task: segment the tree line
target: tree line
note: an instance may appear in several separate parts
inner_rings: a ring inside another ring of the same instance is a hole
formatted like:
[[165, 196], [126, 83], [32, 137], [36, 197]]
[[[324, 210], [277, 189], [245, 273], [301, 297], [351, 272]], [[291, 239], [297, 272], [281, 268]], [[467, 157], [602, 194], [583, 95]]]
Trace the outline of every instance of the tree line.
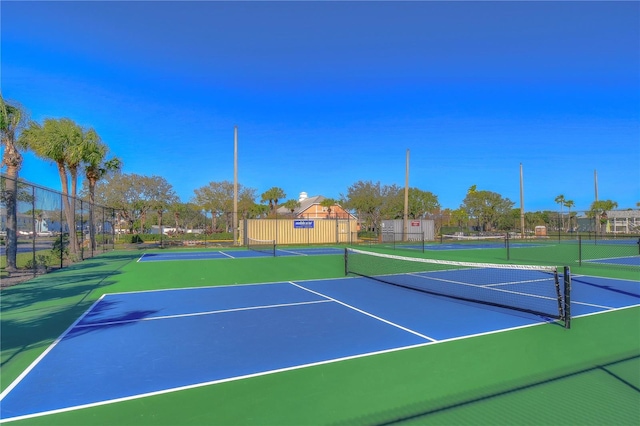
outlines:
[[[150, 225], [168, 223], [179, 229], [205, 225], [209, 232], [229, 231], [232, 224], [234, 185], [228, 181], [212, 182], [195, 190], [191, 199], [185, 203], [180, 200], [170, 183], [160, 176], [146, 176], [122, 172], [122, 161], [110, 153], [108, 147], [93, 128], [84, 128], [68, 118], [56, 119], [48, 118], [39, 123], [29, 118], [25, 109], [18, 102], [6, 102], [0, 94], [0, 127], [3, 152], [1, 167], [6, 167], [7, 178], [1, 199], [6, 211], [7, 271], [14, 270], [17, 250], [17, 179], [23, 160], [21, 152], [30, 151], [40, 158], [56, 165], [59, 174], [67, 223], [74, 224], [75, 200], [79, 195], [92, 204], [100, 204], [117, 210], [119, 223], [124, 221], [129, 232], [146, 232]], [[442, 208], [436, 194], [417, 188], [408, 188], [408, 218], [413, 219], [435, 219], [436, 227], [449, 226], [486, 232], [512, 230], [520, 227], [519, 209], [514, 209], [514, 202], [492, 191], [480, 190], [474, 185], [469, 188], [461, 205], [456, 209]], [[326, 198], [322, 203], [328, 209], [338, 204], [358, 217], [363, 230], [379, 231], [382, 219], [398, 219], [404, 217], [404, 188], [397, 185], [383, 185], [379, 182], [361, 180], [354, 183], [337, 199]], [[238, 215], [242, 218], [259, 218], [276, 217], [279, 205], [292, 213], [300, 206], [298, 199], [289, 199], [282, 189], [275, 186], [260, 194], [254, 188], [238, 185]], [[576, 218], [570, 212], [575, 203], [559, 194], [554, 200], [560, 207], [562, 223], [557, 226], [570, 231]], [[615, 201], [603, 200], [592, 203], [589, 214], [600, 223], [605, 223], [607, 211], [617, 208]], [[530, 229], [537, 225], [543, 225], [552, 223], [551, 212], [525, 213], [525, 227]], [[78, 249], [77, 236], [73, 232], [69, 236], [70, 251], [75, 254]], [[91, 243], [95, 246], [93, 226], [89, 226]], [[82, 177], [82, 187], [79, 192], [78, 180]], [[565, 207], [570, 211], [566, 218], [563, 211]], [[94, 221], [90, 209], [90, 224]]]
[[[109, 155], [109, 149], [93, 128], [83, 128], [69, 118], [55, 119], [49, 118], [40, 123], [30, 119], [25, 108], [17, 102], [6, 102], [0, 94], [0, 131], [3, 150], [1, 166], [6, 168], [7, 179], [3, 188], [2, 200], [6, 211], [6, 250], [7, 260], [6, 271], [11, 272], [16, 270], [17, 242], [17, 222], [18, 176], [23, 160], [21, 152], [30, 151], [40, 158], [56, 165], [61, 183], [63, 208], [68, 224], [75, 224], [75, 201], [78, 195], [78, 181], [82, 173], [83, 181], [88, 187], [88, 200], [92, 201], [89, 213], [89, 221], [93, 223], [94, 190], [97, 182], [109, 173], [120, 169], [122, 164], [121, 159]], [[77, 254], [80, 246], [75, 232], [69, 232], [69, 247], [72, 254]], [[92, 246], [96, 247], [95, 228], [90, 226], [90, 238]]]

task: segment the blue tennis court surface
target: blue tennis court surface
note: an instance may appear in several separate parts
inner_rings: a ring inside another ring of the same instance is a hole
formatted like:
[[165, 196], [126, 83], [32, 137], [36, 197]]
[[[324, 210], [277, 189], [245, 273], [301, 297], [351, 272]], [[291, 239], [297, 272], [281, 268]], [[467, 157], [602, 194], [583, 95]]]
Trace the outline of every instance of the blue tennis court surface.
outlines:
[[[243, 250], [217, 250], [215, 251], [195, 251], [191, 252], [187, 251], [144, 253], [137, 262], [193, 260], [229, 259], [242, 258], [270, 257], [274, 254], [257, 251]], [[310, 248], [294, 248], [290, 249], [284, 248], [277, 248], [275, 254], [280, 257], [285, 256], [310, 256], [343, 254], [345, 249], [326, 247]]]
[[[111, 294], [103, 296], [9, 387], [0, 396], [0, 420], [17, 419], [174, 391], [357, 357], [548, 322], [545, 318], [503, 309], [448, 299], [388, 285], [366, 278], [337, 279]], [[640, 282], [580, 276], [574, 278], [572, 312], [577, 316], [640, 305]], [[518, 283], [503, 283], [501, 287], [518, 291], [519, 287], [535, 285], [528, 279]], [[456, 276], [440, 271], [437, 278], [453, 281]]]
[[618, 257], [597, 259], [583, 260], [583, 262], [591, 263], [606, 264], [620, 265], [631, 266], [640, 266], [640, 256], [624, 256], [622, 257]]

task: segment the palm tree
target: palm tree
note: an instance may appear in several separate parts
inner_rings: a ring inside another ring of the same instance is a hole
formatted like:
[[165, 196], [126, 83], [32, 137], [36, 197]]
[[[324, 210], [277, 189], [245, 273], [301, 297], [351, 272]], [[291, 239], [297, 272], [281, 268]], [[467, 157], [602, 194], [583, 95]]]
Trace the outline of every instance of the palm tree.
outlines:
[[293, 218], [295, 210], [301, 206], [300, 202], [299, 201], [294, 199], [291, 199], [286, 201], [283, 205], [286, 209], [290, 211]]
[[286, 197], [285, 192], [281, 188], [277, 187], [273, 187], [261, 194], [261, 202], [268, 202], [271, 214], [277, 210], [278, 201]]
[[[69, 240], [72, 253], [78, 253], [77, 237], [75, 230], [75, 212], [70, 201], [69, 184], [67, 162], [75, 163], [77, 156], [75, 147], [81, 143], [82, 135], [81, 129], [69, 119], [45, 119], [43, 125], [33, 121], [29, 123], [29, 126], [20, 134], [19, 143], [31, 150], [40, 158], [54, 162], [58, 169], [63, 195], [62, 200], [69, 231]], [[74, 148], [70, 154], [70, 146]]]
[[0, 167], [6, 167], [7, 168], [4, 192], [2, 199], [6, 208], [6, 258], [6, 271], [10, 273], [17, 269], [16, 261], [17, 255], [17, 195], [18, 191], [17, 184], [18, 173], [24, 159], [18, 149], [19, 144], [16, 143], [16, 134], [24, 127], [27, 115], [23, 107], [16, 103], [7, 104], [0, 93], [0, 137], [2, 146], [4, 149]]
[[574, 207], [575, 204], [573, 200], [567, 200], [562, 204], [569, 209], [569, 217], [568, 222], [569, 220], [568, 226], [568, 230], [571, 230], [571, 208]]
[[614, 201], [610, 200], [601, 200], [599, 201], [594, 201], [591, 206], [590, 215], [596, 219], [596, 229], [603, 233], [605, 232], [605, 226], [608, 220], [606, 213], [608, 211], [613, 210], [618, 207], [618, 203]]
[[321, 201], [320, 205], [328, 210], [327, 211], [327, 218], [329, 218], [331, 214], [332, 208], [334, 206], [338, 203], [337, 202], [336, 200], [332, 198], [325, 198]]
[[564, 222], [562, 214], [562, 207], [566, 201], [564, 195], [561, 194], [556, 197], [554, 201], [558, 204], [560, 205], [561, 226], [561, 228], [564, 228]]
[[92, 250], [96, 248], [94, 215], [95, 197], [95, 189], [97, 182], [110, 172], [121, 170], [122, 163], [120, 159], [115, 157], [108, 160], [104, 160], [108, 151], [108, 147], [102, 143], [100, 139], [94, 131], [84, 146], [83, 160], [85, 175], [88, 183], [90, 207], [89, 208], [89, 229], [90, 241]]

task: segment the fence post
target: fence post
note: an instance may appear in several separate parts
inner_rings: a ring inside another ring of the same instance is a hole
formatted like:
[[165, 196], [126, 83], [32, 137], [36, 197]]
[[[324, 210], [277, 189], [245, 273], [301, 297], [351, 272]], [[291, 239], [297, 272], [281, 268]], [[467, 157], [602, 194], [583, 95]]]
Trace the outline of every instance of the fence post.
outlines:
[[63, 195], [61, 192], [60, 197], [60, 268], [62, 269], [64, 265], [63, 263], [64, 261], [64, 247], [63, 234], [64, 236], [63, 228], [64, 206], [63, 199]]
[[35, 187], [32, 186], [32, 198], [31, 202], [32, 206], [32, 250], [33, 274], [35, 278], [37, 273], [36, 252], [36, 242], [37, 230], [35, 224], [35, 209], [36, 205], [35, 198]]
[[583, 266], [581, 265], [582, 253], [582, 236], [580, 235], [578, 235], [578, 262], [579, 266]]
[[[81, 234], [79, 243], [80, 245], [80, 259], [84, 261], [84, 227], [83, 202], [81, 198], [80, 203], [80, 210]], [[74, 233], [77, 239], [77, 233], [75, 221], [75, 210], [74, 213]]]
[[507, 254], [507, 260], [510, 260], [510, 239], [508, 231], [505, 238], [505, 243]]

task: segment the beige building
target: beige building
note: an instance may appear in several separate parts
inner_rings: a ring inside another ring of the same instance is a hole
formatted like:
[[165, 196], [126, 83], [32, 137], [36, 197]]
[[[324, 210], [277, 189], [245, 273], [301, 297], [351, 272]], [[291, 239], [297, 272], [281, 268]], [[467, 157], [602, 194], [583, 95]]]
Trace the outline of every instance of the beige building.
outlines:
[[316, 219], [334, 218], [341, 219], [356, 219], [354, 215], [351, 214], [338, 204], [329, 207], [321, 206], [321, 202], [327, 198], [320, 195], [311, 197], [308, 197], [307, 192], [301, 192], [298, 201], [300, 206], [293, 210], [293, 212], [285, 207], [278, 207], [277, 212], [279, 217], [288, 216], [293, 218]]

